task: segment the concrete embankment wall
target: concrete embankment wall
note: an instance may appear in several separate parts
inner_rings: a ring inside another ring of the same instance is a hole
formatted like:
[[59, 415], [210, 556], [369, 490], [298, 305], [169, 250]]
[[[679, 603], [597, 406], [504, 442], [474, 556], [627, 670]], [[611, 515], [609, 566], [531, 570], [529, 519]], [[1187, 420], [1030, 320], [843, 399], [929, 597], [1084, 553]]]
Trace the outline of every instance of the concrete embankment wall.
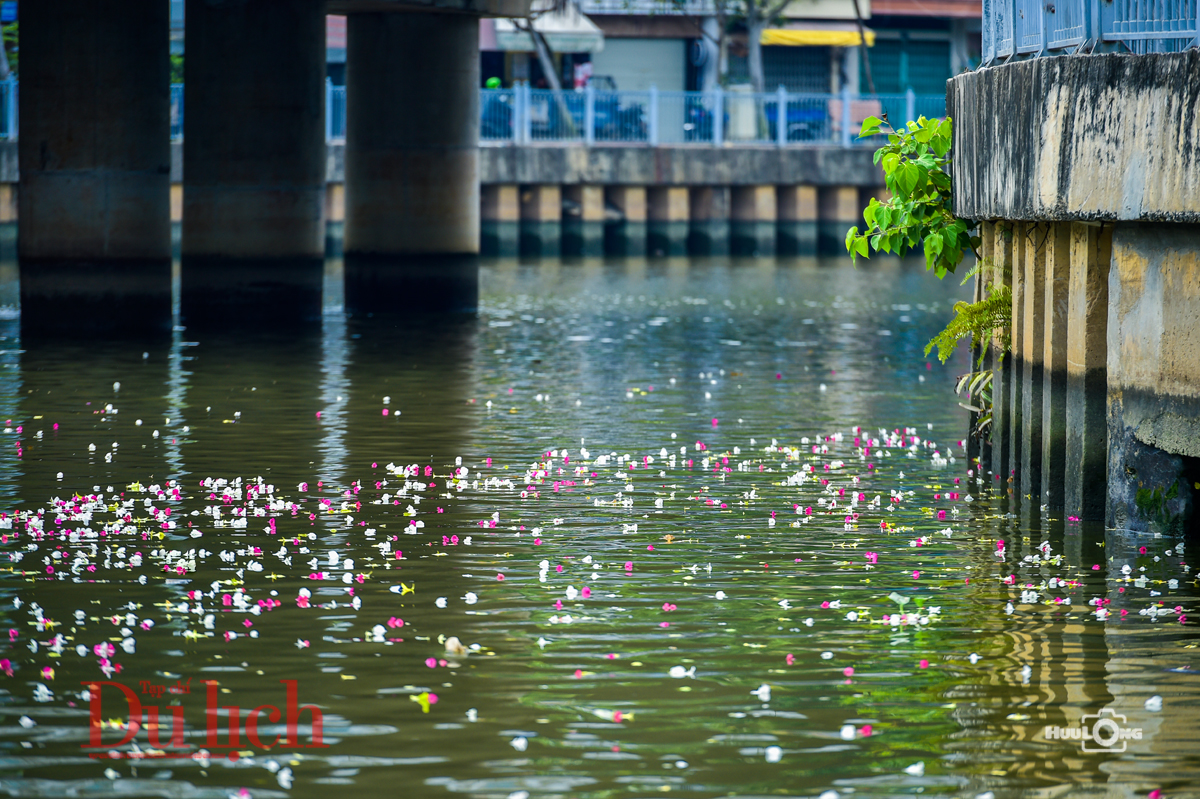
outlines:
[[1173, 54], [1065, 56], [1014, 63], [957, 76], [948, 83], [948, 109], [955, 120], [954, 177], [956, 215], [983, 221], [984, 243], [996, 266], [983, 280], [1007, 282], [1013, 288], [1012, 357], [1001, 359], [993, 344], [995, 424], [989, 461], [992, 478], [1034, 507], [1045, 504], [1070, 516], [1099, 519], [1120, 528], [1177, 532], [1200, 521], [1196, 499], [1200, 494], [1200, 127], [1200, 51]]
[[[861, 211], [872, 196], [884, 197], [882, 173], [873, 163], [871, 148], [814, 147], [810, 148], [674, 146], [481, 146], [480, 150], [482, 244], [485, 254], [664, 254], [732, 252], [754, 254], [841, 251], [846, 228], [861, 223]], [[325, 218], [336, 225], [345, 219], [345, 148], [340, 142], [327, 145]], [[15, 142], [0, 142], [0, 222], [15, 220], [18, 169]], [[180, 222], [183, 209], [183, 144], [174, 143], [171, 162], [171, 219]]]

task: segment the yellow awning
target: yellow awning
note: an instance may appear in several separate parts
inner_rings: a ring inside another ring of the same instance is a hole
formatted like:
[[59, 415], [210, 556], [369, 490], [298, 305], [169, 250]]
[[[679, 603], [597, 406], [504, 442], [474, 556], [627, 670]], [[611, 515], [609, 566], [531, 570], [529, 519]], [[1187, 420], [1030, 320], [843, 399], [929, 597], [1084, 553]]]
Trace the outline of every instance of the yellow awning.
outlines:
[[[862, 39], [857, 30], [803, 29], [764, 29], [760, 41], [762, 45], [786, 46], [837, 46], [848, 47], [861, 45]], [[869, 29], [864, 29], [867, 46], [873, 48], [875, 41], [875, 32]]]

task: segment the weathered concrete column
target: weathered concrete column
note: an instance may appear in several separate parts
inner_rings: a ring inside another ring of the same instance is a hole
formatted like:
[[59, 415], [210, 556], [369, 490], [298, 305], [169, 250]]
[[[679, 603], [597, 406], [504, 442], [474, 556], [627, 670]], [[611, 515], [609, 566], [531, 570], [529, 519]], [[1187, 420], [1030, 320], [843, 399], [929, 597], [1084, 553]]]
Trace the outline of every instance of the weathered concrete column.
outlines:
[[[1000, 339], [1004, 332], [998, 330], [996, 338], [990, 344], [993, 373], [992, 397], [993, 401], [993, 419], [991, 435], [992, 449], [991, 470], [993, 474], [992, 484], [1002, 494], [1007, 493], [1011, 447], [1011, 406], [1010, 402], [1013, 367], [1012, 354], [1004, 352]], [[1013, 262], [1014, 236], [1012, 224], [1005, 221], [997, 221], [994, 227], [994, 263], [993, 278], [995, 285], [1011, 285], [1011, 273]]]
[[1108, 441], [1108, 489], [1106, 526], [1175, 535], [1200, 527], [1200, 302], [1200, 224], [1118, 223], [1113, 230], [1111, 266], [1108, 277], [1107, 367]]
[[325, 239], [324, 212], [326, 166], [324, 132], [325, 20], [322, 0], [245, 0], [235, 3], [193, 2], [186, 4], [187, 56], [185, 61], [184, 174], [181, 311], [188, 324], [241, 324], [257, 321], [319, 321]]
[[1064, 508], [1064, 481], [1067, 468], [1066, 451], [1067, 328], [1069, 305], [1071, 235], [1070, 223], [1051, 223], [1045, 250], [1043, 314], [1043, 339], [1041, 499], [1051, 510], [1060, 511]]
[[611, 206], [619, 213], [619, 219], [606, 223], [605, 230], [605, 250], [607, 254], [627, 256], [646, 254], [647, 238], [647, 194], [644, 186], [605, 186], [604, 195], [606, 204]]
[[686, 254], [689, 219], [689, 193], [687, 187], [673, 186], [651, 187], [647, 192], [648, 208], [648, 254], [655, 256], [670, 256]]
[[[980, 414], [973, 411], [969, 413], [969, 421], [967, 445], [967, 459], [979, 477], [983, 478], [991, 463], [990, 437], [981, 438], [975, 434]], [[979, 234], [981, 239], [980, 254], [985, 264], [994, 264], [995, 250], [995, 222], [983, 222], [980, 226]], [[991, 369], [991, 351], [989, 342], [983, 342], [978, 345], [972, 345], [970, 362], [972, 379], [983, 370]], [[988, 295], [992, 268], [981, 268], [976, 272], [972, 302], [978, 303]]]
[[515, 256], [518, 252], [520, 213], [519, 198], [519, 188], [516, 184], [481, 186], [481, 253], [485, 255], [498, 256]]
[[689, 231], [688, 252], [694, 255], [720, 255], [729, 253], [730, 218], [732, 198], [730, 188], [705, 186], [689, 189]]
[[1041, 506], [1044, 327], [1043, 314], [1045, 303], [1045, 261], [1050, 225], [1046, 223], [1028, 223], [1025, 232], [1025, 254], [1023, 266], [1023, 298], [1021, 347], [1022, 381], [1020, 400], [1022, 409], [1021, 458], [1017, 473], [1017, 493], [1023, 499], [1029, 497], [1029, 505], [1035, 510]]
[[561, 187], [557, 185], [529, 185], [520, 187], [520, 251], [522, 255], [543, 256], [558, 256], [561, 250], [562, 195]]
[[412, 311], [414, 299], [427, 311], [474, 310], [478, 295], [479, 213], [479, 71], [478, 18], [470, 15], [408, 12], [349, 14], [347, 28], [346, 234], [346, 297], [349, 310]]
[[1087, 521], [1103, 521], [1105, 508], [1107, 455], [1106, 395], [1107, 391], [1107, 335], [1112, 228], [1084, 223], [1072, 223], [1067, 326], [1066, 459], [1070, 466], [1065, 475], [1064, 512]]
[[169, 331], [171, 318], [169, 184], [168, 5], [156, 0], [43, 0], [22, 4], [18, 219], [22, 332], [45, 333], [111, 329]]
[[604, 188], [600, 186], [575, 184], [563, 186], [562, 235], [562, 254], [570, 256], [603, 256], [605, 211], [604, 200]]
[[1013, 225], [1013, 241], [1011, 262], [1012, 284], [1012, 324], [1010, 328], [1011, 342], [1011, 365], [1009, 383], [1009, 457], [1000, 483], [1009, 485], [1010, 491], [1014, 497], [1020, 497], [1020, 479], [1017, 472], [1021, 465], [1023, 422], [1023, 347], [1025, 304], [1025, 282], [1024, 267], [1027, 254], [1026, 240], [1028, 224], [1016, 221]]
[[734, 255], [773, 255], [775, 251], [777, 214], [775, 189], [773, 185], [763, 186], [737, 186], [732, 188], [731, 238], [730, 247]]
[[814, 255], [817, 250], [818, 194], [816, 186], [796, 185], [777, 187], [777, 212], [778, 216], [777, 247], [779, 254], [796, 255]]
[[827, 254], [844, 253], [846, 232], [851, 227], [857, 225], [861, 230], [864, 224], [861, 215], [859, 191], [857, 186], [833, 186], [819, 188], [818, 252]]

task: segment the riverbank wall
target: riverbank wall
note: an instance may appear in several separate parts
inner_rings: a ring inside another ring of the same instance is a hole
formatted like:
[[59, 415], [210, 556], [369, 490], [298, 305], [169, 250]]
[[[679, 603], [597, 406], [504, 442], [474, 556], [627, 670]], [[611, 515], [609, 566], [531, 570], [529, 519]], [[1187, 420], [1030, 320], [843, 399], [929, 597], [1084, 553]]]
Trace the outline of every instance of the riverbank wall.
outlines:
[[[481, 251], [491, 255], [576, 255], [783, 254], [842, 253], [846, 228], [858, 223], [870, 197], [884, 197], [882, 172], [872, 163], [873, 148], [672, 145], [668, 146], [488, 145], [480, 147]], [[336, 232], [345, 218], [345, 145], [336, 141], [326, 146], [325, 218]], [[0, 223], [16, 221], [18, 167], [16, 142], [0, 142]], [[183, 143], [172, 144], [170, 201], [172, 222], [180, 223], [183, 211]]]
[[1200, 51], [1178, 53], [1072, 55], [1015, 62], [963, 74], [948, 82], [947, 107], [955, 122], [953, 175], [955, 214], [982, 222], [983, 253], [992, 265], [979, 273], [980, 296], [1001, 280], [1012, 287], [1011, 355], [1003, 356], [999, 335], [985, 358], [993, 367], [994, 430], [980, 465], [991, 481], [1034, 508], [1044, 505], [1071, 518], [1103, 520], [1112, 528], [1170, 533], [1196, 529], [1200, 491], [1200, 126]]

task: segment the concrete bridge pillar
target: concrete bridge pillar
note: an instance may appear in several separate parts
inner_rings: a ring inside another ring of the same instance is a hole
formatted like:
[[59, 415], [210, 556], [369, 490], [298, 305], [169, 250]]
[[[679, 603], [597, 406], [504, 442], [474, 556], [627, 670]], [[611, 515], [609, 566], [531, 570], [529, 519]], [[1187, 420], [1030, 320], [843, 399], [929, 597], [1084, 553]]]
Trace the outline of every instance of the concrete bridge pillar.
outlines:
[[1065, 415], [1067, 472], [1064, 493], [1064, 509], [1067, 514], [1088, 521], [1104, 520], [1107, 464], [1107, 336], [1110, 268], [1112, 244], [1112, 228], [1084, 223], [1072, 223], [1067, 322], [1067, 378]]
[[687, 187], [673, 186], [661, 186], [648, 189], [648, 238], [647, 245], [649, 254], [657, 256], [673, 256], [686, 254], [689, 223], [689, 193]]
[[647, 192], [645, 186], [633, 186], [615, 185], [604, 188], [605, 203], [614, 207], [620, 214], [620, 220], [605, 225], [605, 252], [614, 255], [637, 256], [645, 255], [647, 238]]
[[775, 255], [777, 213], [775, 185], [763, 186], [737, 186], [732, 189], [731, 253], [738, 255]]
[[514, 256], [518, 254], [519, 224], [520, 220], [519, 189], [518, 185], [481, 185], [481, 253], [492, 256]]
[[18, 219], [23, 331], [30, 332], [69, 332], [83, 327], [137, 331], [170, 330], [170, 287], [168, 6], [160, 0], [41, 0], [22, 4]]
[[605, 217], [604, 190], [602, 186], [596, 186], [576, 184], [563, 186], [562, 239], [562, 254], [569, 256], [602, 256], [604, 245], [604, 221]]
[[1051, 232], [1051, 224], [1042, 222], [1029, 224], [1026, 231], [1023, 288], [1022, 337], [1020, 355], [1022, 375], [1022, 389], [1020, 400], [1022, 409], [1021, 458], [1018, 470], [1019, 491], [1026, 509], [1033, 509], [1035, 518], [1041, 505], [1043, 432], [1043, 365], [1044, 349], [1045, 263], [1047, 246]]
[[690, 254], [699, 255], [721, 255], [729, 253], [729, 243], [731, 200], [731, 190], [727, 187], [706, 186], [689, 189], [689, 234], [688, 249]]
[[[1006, 495], [1009, 485], [1010, 470], [1009, 465], [1011, 450], [1010, 429], [1012, 424], [1010, 398], [1013, 372], [1013, 357], [1005, 352], [999, 338], [990, 343], [993, 372], [992, 396], [993, 400], [993, 418], [991, 436], [991, 458], [992, 484], [1002, 495]], [[993, 286], [1011, 285], [1013, 271], [1014, 225], [1007, 221], [999, 221], [993, 225], [993, 256], [995, 267], [992, 277]]]
[[1027, 255], [1026, 237], [1029, 225], [1024, 222], [1015, 222], [1012, 226], [1013, 234], [1011, 254], [1012, 293], [1011, 338], [1011, 366], [1009, 370], [1008, 393], [1009, 422], [1008, 435], [1009, 440], [1008, 459], [1004, 467], [1003, 480], [1007, 481], [1013, 497], [1018, 500], [1022, 494], [1020, 477], [1018, 473], [1022, 460], [1023, 412], [1023, 369], [1025, 302], [1025, 263]]
[[558, 256], [561, 252], [561, 223], [563, 215], [562, 191], [560, 185], [530, 185], [521, 187], [520, 194], [520, 254], [535, 256]]
[[1069, 299], [1071, 223], [1050, 223], [1050, 233], [1046, 245], [1044, 273], [1042, 419], [1042, 472], [1041, 497], [1051, 510], [1060, 511], [1064, 508], [1064, 490], [1067, 468], [1066, 451], [1067, 326]]
[[182, 283], [181, 311], [188, 324], [258, 320], [319, 320], [324, 251], [325, 151], [324, 129], [325, 43], [325, 9], [323, 0], [244, 0], [234, 3], [190, 2], [186, 5], [187, 55], [185, 62], [185, 103], [183, 164]]
[[777, 191], [778, 235], [778, 250], [780, 254], [793, 255], [814, 255], [817, 251], [818, 196], [816, 186], [798, 185], [796, 186], [778, 186]]
[[416, 295], [428, 310], [472, 310], [477, 300], [480, 229], [479, 158], [479, 65], [478, 18], [473, 15], [406, 13], [350, 13], [347, 30], [346, 219], [345, 223], [346, 299], [349, 310], [411, 310]]
[[818, 249], [823, 253], [843, 253], [846, 231], [850, 227], [857, 225], [861, 228], [864, 223], [861, 217], [860, 197], [858, 186], [823, 186], [819, 191]]

